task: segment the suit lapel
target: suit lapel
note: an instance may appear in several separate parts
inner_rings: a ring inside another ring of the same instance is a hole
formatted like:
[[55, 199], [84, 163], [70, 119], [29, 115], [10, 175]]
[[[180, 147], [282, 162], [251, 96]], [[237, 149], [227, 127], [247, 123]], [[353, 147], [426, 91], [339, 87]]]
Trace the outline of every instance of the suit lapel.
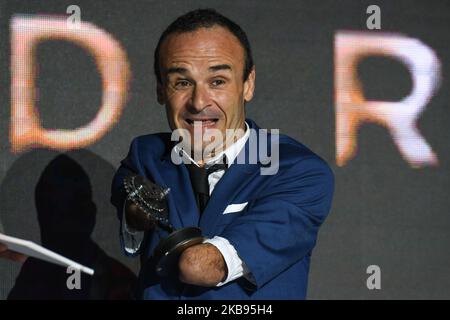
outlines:
[[[251, 181], [257, 176], [262, 165], [260, 161], [258, 148], [259, 144], [259, 137], [258, 133], [259, 127], [253, 121], [246, 119], [251, 130], [249, 138], [238, 156], [215, 187], [207, 206], [200, 220], [200, 225], [206, 236], [212, 236], [215, 228], [221, 217], [225, 209], [247, 185]], [[245, 162], [239, 160], [244, 155]]]
[[208, 234], [214, 231], [215, 227], [227, 205], [233, 201], [243, 188], [245, 188], [249, 181], [252, 180], [259, 170], [259, 166], [256, 164], [233, 164], [219, 181], [215, 187], [207, 206], [204, 211], [200, 221], [200, 228], [204, 231], [205, 235], [211, 236], [214, 234]]
[[175, 228], [179, 228], [198, 225], [199, 217], [199, 212], [191, 185], [188, 171], [184, 164], [176, 165], [172, 162], [170, 155], [172, 144], [168, 144], [167, 151], [163, 156], [160, 161], [156, 161], [156, 171], [160, 174], [161, 180], [160, 185], [171, 188], [168, 195], [169, 213], [170, 220]]

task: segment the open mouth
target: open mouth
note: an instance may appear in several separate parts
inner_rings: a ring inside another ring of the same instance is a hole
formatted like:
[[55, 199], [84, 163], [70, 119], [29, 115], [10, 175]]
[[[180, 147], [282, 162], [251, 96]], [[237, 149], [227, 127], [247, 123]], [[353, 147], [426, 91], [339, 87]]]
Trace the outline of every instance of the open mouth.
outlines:
[[218, 122], [219, 118], [214, 118], [200, 119], [186, 118], [185, 121], [190, 125], [194, 125], [195, 123], [196, 122], [201, 125], [204, 126], [213, 125]]

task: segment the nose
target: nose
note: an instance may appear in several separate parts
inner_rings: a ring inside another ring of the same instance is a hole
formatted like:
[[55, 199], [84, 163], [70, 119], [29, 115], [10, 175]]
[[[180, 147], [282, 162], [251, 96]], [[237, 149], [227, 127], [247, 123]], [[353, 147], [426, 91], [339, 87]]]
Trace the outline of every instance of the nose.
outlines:
[[198, 113], [202, 111], [204, 109], [211, 105], [211, 101], [208, 89], [201, 85], [197, 84], [194, 88], [192, 92], [192, 94], [190, 102], [190, 107], [192, 111]]

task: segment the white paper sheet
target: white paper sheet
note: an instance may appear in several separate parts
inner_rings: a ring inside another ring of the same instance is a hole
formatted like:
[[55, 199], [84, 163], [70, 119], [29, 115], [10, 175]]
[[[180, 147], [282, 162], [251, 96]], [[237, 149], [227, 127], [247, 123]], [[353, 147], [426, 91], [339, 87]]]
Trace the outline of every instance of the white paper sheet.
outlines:
[[0, 242], [6, 245], [10, 250], [27, 255], [28, 256], [43, 260], [66, 267], [71, 267], [76, 270], [83, 272], [92, 276], [94, 274], [94, 270], [69, 259], [45, 248], [33, 242], [9, 236], [0, 233]]

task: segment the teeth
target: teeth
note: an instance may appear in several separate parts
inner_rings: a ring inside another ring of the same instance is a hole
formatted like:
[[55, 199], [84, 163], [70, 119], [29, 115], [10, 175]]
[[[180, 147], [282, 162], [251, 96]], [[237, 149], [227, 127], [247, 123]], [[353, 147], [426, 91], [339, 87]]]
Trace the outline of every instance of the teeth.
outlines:
[[196, 122], [203, 122], [201, 123], [210, 122], [216, 122], [219, 120], [216, 118], [212, 118], [214, 119], [202, 119], [196, 120], [190, 119], [186, 119], [187, 122], [192, 125], [193, 124]]

